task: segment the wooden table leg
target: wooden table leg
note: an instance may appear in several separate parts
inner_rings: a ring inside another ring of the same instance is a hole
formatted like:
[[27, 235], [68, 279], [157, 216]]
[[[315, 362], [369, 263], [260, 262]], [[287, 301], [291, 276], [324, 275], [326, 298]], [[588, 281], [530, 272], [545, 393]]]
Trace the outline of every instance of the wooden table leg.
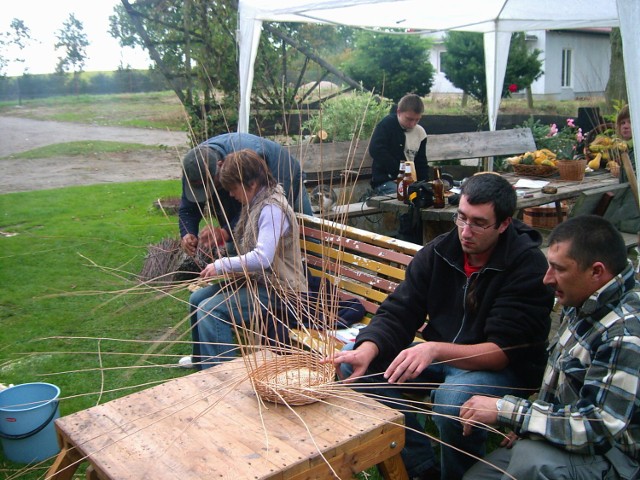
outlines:
[[80, 454], [79, 456], [74, 446], [70, 446], [65, 444], [57, 456], [54, 462], [49, 469], [45, 478], [48, 480], [50, 479], [59, 480], [70, 480], [73, 476], [82, 460]]
[[86, 473], [86, 479], [89, 480], [100, 480], [100, 478], [95, 469], [94, 469], [92, 465], [91, 465], [87, 468]]
[[557, 218], [558, 223], [562, 223], [564, 219], [563, 216], [562, 205], [561, 201], [556, 201], [555, 204], [555, 206]]
[[378, 463], [378, 468], [383, 477], [387, 480], [408, 480], [408, 475], [404, 464], [400, 454], [391, 457], [379, 464]]

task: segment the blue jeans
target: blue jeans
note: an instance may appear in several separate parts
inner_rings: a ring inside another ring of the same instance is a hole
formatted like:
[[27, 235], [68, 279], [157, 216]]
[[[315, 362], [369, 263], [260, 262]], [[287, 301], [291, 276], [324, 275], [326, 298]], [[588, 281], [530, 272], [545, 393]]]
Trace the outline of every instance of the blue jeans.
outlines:
[[373, 195], [392, 195], [397, 194], [397, 190], [398, 186], [395, 181], [388, 181], [380, 185], [379, 185], [373, 189]]
[[[375, 375], [364, 377], [357, 382], [378, 384], [373, 387], [359, 389], [355, 384], [355, 389], [374, 396], [384, 404], [393, 408], [402, 410], [405, 415], [405, 423], [407, 427], [402, 457], [410, 477], [417, 476], [438, 463], [428, 437], [422, 433], [424, 430], [418, 421], [415, 408], [412, 412], [404, 393], [430, 393], [432, 402], [431, 417], [437, 427], [441, 444], [441, 456], [440, 460], [441, 476], [442, 480], [452, 480], [461, 479], [467, 469], [477, 462], [475, 458], [447, 446], [450, 445], [477, 457], [484, 457], [487, 432], [475, 427], [470, 436], [462, 437], [462, 426], [458, 419], [459, 407], [472, 396], [476, 394], [502, 396], [509, 394], [523, 395], [521, 390], [517, 392], [513, 390], [519, 383], [516, 374], [508, 368], [497, 372], [489, 371], [467, 371], [444, 364], [430, 365], [415, 379], [404, 384], [388, 384], [380, 372], [367, 372]], [[341, 364], [342, 375], [349, 376], [352, 371], [351, 365]], [[354, 344], [350, 342], [343, 349], [352, 349]], [[428, 386], [438, 384], [434, 389]]]
[[240, 287], [225, 288], [225, 283], [219, 283], [201, 289], [194, 292], [189, 298], [190, 308], [191, 331], [193, 344], [193, 360], [197, 369], [205, 369], [225, 361], [231, 360], [236, 356], [233, 338], [234, 324], [248, 324], [250, 319], [265, 318], [267, 311], [265, 306], [269, 304], [269, 296], [266, 288], [259, 284], [256, 288], [254, 283], [250, 288], [245, 284]]

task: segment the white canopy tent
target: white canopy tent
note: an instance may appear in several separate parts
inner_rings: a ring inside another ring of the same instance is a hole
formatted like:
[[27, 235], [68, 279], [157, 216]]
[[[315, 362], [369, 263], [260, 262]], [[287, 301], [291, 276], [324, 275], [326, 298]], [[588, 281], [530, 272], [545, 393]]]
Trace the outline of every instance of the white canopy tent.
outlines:
[[[480, 32], [484, 34], [489, 126], [495, 130], [509, 48], [511, 33], [517, 31], [595, 27], [621, 27], [629, 102], [634, 138], [640, 138], [640, 81], [640, 27], [640, 0], [451, 0], [447, 1], [437, 0], [239, 0], [240, 102], [238, 131], [248, 132], [250, 103], [255, 61], [263, 21], [325, 23], [369, 27], [381, 27], [436, 31], [454, 30]], [[640, 155], [636, 155], [636, 164], [640, 165]]]

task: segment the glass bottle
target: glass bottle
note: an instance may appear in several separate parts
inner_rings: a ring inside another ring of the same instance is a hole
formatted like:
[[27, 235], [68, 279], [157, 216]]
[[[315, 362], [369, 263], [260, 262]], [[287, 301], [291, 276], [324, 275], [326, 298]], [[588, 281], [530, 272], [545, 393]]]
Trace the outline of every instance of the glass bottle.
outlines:
[[402, 201], [406, 202], [408, 195], [408, 191], [409, 187], [414, 181], [411, 170], [411, 164], [407, 162], [405, 165], [403, 182], [402, 180], [404, 197]]
[[432, 183], [432, 187], [434, 196], [434, 203], [433, 207], [438, 209], [446, 207], [445, 206], [444, 187], [444, 183], [441, 178], [440, 167], [434, 167], [434, 179]]
[[405, 194], [403, 181], [405, 174], [405, 163], [401, 162], [399, 167], [399, 171], [398, 175], [396, 179], [397, 189], [397, 200], [403, 202], [405, 198]]

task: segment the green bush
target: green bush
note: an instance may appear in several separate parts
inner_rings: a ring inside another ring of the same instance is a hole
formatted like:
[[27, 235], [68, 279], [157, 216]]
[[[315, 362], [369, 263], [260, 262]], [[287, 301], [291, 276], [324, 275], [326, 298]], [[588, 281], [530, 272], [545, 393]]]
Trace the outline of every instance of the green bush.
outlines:
[[356, 92], [330, 99], [326, 102], [320, 111], [303, 124], [303, 128], [314, 134], [322, 130], [328, 134], [326, 141], [349, 141], [355, 138], [369, 138], [378, 122], [389, 112], [391, 105], [391, 100], [381, 98], [370, 93]]

